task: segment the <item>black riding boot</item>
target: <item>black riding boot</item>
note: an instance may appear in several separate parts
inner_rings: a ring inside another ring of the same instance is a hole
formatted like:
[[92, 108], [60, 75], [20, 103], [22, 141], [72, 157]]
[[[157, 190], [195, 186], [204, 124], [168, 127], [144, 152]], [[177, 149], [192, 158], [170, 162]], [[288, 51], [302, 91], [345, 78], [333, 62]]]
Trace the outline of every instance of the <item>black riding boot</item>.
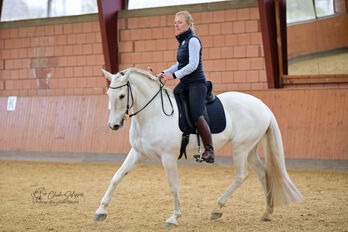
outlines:
[[[202, 155], [202, 159], [208, 163], [214, 163], [214, 151], [211, 133], [210, 130], [210, 128], [203, 116], [200, 116], [197, 121], [196, 124], [196, 126], [200, 135], [202, 139], [205, 150], [203, 154]], [[198, 155], [193, 156], [197, 159], [198, 157], [199, 159], [199, 155]]]

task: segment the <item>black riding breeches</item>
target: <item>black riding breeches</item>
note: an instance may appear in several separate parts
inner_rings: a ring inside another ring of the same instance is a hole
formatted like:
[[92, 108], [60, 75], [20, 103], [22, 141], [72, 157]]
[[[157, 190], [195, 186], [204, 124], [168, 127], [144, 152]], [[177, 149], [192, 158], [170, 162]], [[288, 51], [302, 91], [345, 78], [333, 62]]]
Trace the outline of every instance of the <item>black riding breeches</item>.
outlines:
[[185, 83], [181, 82], [175, 87], [174, 92], [175, 95], [183, 93], [188, 97], [191, 119], [196, 123], [199, 117], [203, 115], [204, 114], [205, 106], [205, 100], [207, 91], [207, 87], [206, 82], [190, 83]]

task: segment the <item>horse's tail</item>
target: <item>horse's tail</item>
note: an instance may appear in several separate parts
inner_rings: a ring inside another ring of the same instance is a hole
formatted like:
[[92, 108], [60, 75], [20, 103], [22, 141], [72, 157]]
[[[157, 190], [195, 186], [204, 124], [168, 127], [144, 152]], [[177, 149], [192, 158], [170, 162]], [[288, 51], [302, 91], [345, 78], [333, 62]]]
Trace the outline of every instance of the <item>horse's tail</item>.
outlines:
[[266, 175], [267, 195], [267, 199], [268, 205], [272, 207], [296, 202], [301, 201], [304, 199], [302, 195], [295, 186], [292, 182], [288, 175], [285, 165], [285, 160], [281, 134], [276, 119], [272, 113], [272, 118], [269, 126], [263, 140], [263, 145], [266, 163]]

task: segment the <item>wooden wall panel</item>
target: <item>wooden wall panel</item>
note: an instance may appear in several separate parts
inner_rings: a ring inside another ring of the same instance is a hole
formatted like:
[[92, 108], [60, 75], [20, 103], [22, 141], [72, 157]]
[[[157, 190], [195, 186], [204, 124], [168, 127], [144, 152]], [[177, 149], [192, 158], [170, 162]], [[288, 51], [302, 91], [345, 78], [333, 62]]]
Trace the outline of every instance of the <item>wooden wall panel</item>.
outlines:
[[[101, 95], [94, 96], [63, 96], [41, 97], [18, 97], [16, 111], [10, 112], [6, 110], [7, 98], [0, 98], [1, 115], [0, 134], [0, 150], [5, 151], [73, 152], [118, 153], [126, 154], [129, 150], [128, 132], [130, 121], [126, 121], [125, 127], [117, 131], [110, 130], [107, 126], [109, 112], [107, 108], [107, 96]], [[283, 89], [281, 90], [255, 91], [246, 92], [263, 100], [275, 114], [282, 133], [285, 152], [287, 158], [325, 159], [337, 159], [348, 160], [348, 89], [309, 89], [291, 90]], [[218, 155], [227, 156], [231, 155], [231, 144], [218, 151]]]
[[291, 58], [303, 55], [306, 55], [319, 52], [328, 51], [340, 48], [348, 47], [348, 14], [343, 14], [338, 16], [337, 16], [305, 23], [292, 25], [287, 27], [288, 51], [288, 57]]
[[348, 89], [322, 89], [312, 90], [295, 90], [291, 91], [287, 90], [272, 91], [262, 92], [262, 91], [250, 93], [260, 98], [270, 107], [276, 116], [283, 135], [284, 145], [287, 157], [296, 158], [314, 158], [329, 159], [334, 156], [337, 159], [348, 159], [348, 145], [347, 141], [348, 137]]

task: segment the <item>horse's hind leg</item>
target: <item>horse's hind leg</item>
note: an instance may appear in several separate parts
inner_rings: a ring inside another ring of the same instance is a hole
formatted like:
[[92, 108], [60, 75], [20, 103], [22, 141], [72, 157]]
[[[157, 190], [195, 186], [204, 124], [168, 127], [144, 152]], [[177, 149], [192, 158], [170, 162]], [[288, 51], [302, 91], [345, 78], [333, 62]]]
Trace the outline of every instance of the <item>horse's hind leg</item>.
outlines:
[[247, 154], [245, 153], [238, 153], [233, 156], [233, 161], [236, 172], [234, 178], [233, 182], [225, 192], [218, 200], [216, 205], [213, 210], [211, 214], [211, 220], [219, 219], [222, 215], [222, 211], [221, 209], [225, 204], [233, 192], [244, 182], [248, 175], [247, 160]]
[[261, 160], [260, 159], [257, 153], [257, 146], [255, 146], [250, 152], [248, 158], [248, 162], [250, 166], [256, 173], [261, 183], [264, 190], [266, 206], [266, 211], [262, 218], [260, 219], [263, 221], [269, 221], [269, 217], [273, 212], [273, 205], [270, 204], [267, 195], [266, 174], [266, 170], [265, 166]]
[[132, 148], [126, 158], [122, 165], [118, 170], [113, 177], [109, 186], [104, 196], [101, 201], [100, 205], [95, 214], [94, 219], [96, 221], [100, 221], [104, 220], [107, 216], [106, 206], [107, 207], [108, 206], [112, 196], [116, 188], [116, 187], [121, 181], [126, 174], [131, 170], [141, 161], [145, 160], [144, 156], [133, 148]]

